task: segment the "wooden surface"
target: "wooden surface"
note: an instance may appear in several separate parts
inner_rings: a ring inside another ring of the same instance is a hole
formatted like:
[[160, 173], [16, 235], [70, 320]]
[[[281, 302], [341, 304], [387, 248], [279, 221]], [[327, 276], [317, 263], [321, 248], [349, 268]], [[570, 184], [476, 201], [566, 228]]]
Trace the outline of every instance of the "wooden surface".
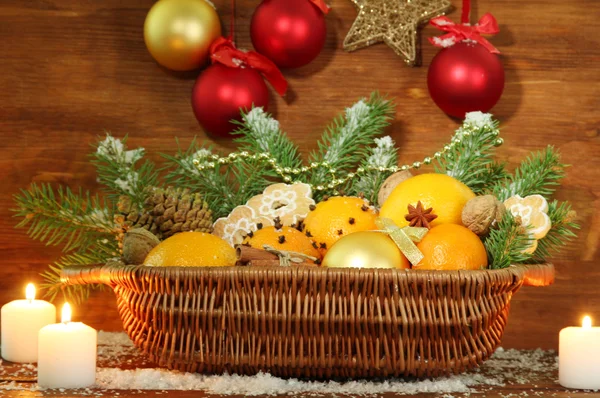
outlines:
[[[522, 397], [600, 397], [600, 392], [567, 389], [557, 384], [557, 372], [556, 351], [500, 350], [479, 369], [460, 375], [424, 381], [395, 379], [367, 381], [347, 384], [341, 379], [337, 383], [319, 382], [307, 383], [303, 380], [293, 379], [288, 382], [277, 378], [249, 379], [240, 380], [235, 377], [201, 376], [191, 377], [173, 372], [159, 372], [127, 339], [123, 332], [121, 337], [106, 339], [106, 334], [100, 334], [99, 339], [96, 385], [86, 389], [69, 390], [62, 389], [42, 390], [36, 385], [37, 372], [36, 365], [0, 363], [0, 397], [15, 398], [51, 397], [66, 398], [89, 396], [122, 397], [148, 397], [199, 398], [219, 396], [233, 398], [252, 396], [263, 398], [269, 396], [295, 396], [301, 398], [334, 396], [340, 398], [357, 398], [367, 391], [373, 396], [388, 398], [399, 398], [413, 391], [429, 391], [418, 396], [436, 398], [465, 398], [476, 396], [495, 398]], [[135, 369], [149, 369], [151, 377]]]
[[[22, 296], [26, 281], [41, 281], [38, 275], [60, 252], [29, 240], [23, 230], [13, 230], [15, 220], [11, 217], [12, 195], [32, 182], [53, 182], [96, 190], [95, 174], [86, 157], [91, 145], [106, 129], [119, 136], [129, 133], [131, 145], [144, 147], [158, 160], [158, 152], [174, 152], [176, 136], [185, 146], [195, 135], [205, 138], [190, 109], [190, 93], [195, 74], [174, 74], [157, 67], [144, 47], [142, 32], [143, 20], [153, 0], [25, 0], [3, 0], [0, 4], [0, 180], [3, 186], [0, 195], [0, 304]], [[600, 256], [597, 249], [600, 238], [600, 155], [599, 120], [600, 2], [593, 0], [503, 0], [475, 0], [473, 14], [476, 19], [490, 10], [500, 22], [501, 33], [491, 40], [501, 50], [507, 81], [504, 96], [493, 111], [501, 121], [506, 145], [499, 150], [499, 157], [514, 164], [530, 151], [551, 144], [561, 149], [565, 162], [572, 165], [557, 198], [572, 200], [583, 225], [578, 241], [555, 260], [558, 272], [557, 283], [549, 288], [525, 288], [516, 295], [503, 344], [507, 347], [556, 348], [559, 329], [578, 323], [586, 312], [600, 322]], [[426, 38], [437, 33], [428, 26], [420, 36], [423, 43], [423, 68], [409, 68], [384, 44], [346, 54], [340, 46], [357, 12], [349, 0], [331, 0], [333, 10], [327, 18], [329, 36], [323, 53], [310, 66], [285, 73], [292, 89], [284, 100], [272, 93], [271, 108], [284, 128], [307, 152], [315, 148], [315, 139], [338, 112], [375, 89], [397, 99], [396, 120], [388, 131], [401, 148], [401, 160], [407, 163], [432, 153], [447, 140], [458, 124], [438, 110], [427, 95], [426, 70], [437, 50], [428, 45]], [[98, 329], [117, 330], [121, 329], [112, 292], [97, 293], [89, 302], [74, 309], [75, 317]], [[237, 0], [238, 45], [249, 49], [249, 20], [259, 0]], [[227, 0], [215, 1], [223, 21], [229, 21], [230, 10]], [[458, 21], [459, 13], [455, 10], [449, 17]], [[217, 144], [233, 148], [226, 140]]]

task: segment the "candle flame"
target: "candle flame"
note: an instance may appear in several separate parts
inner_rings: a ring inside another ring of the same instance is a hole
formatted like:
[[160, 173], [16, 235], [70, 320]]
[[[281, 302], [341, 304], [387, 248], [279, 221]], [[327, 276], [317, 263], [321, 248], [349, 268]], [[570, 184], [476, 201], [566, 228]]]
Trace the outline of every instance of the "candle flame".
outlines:
[[583, 318], [582, 327], [585, 329], [590, 329], [592, 326], [592, 321], [590, 316], [586, 316]]
[[63, 306], [62, 311], [62, 319], [61, 319], [63, 323], [67, 323], [71, 321], [71, 314], [72, 312], [69, 303], [65, 303]]
[[29, 300], [34, 300], [36, 291], [35, 286], [31, 283], [29, 283], [26, 287], [26, 299]]

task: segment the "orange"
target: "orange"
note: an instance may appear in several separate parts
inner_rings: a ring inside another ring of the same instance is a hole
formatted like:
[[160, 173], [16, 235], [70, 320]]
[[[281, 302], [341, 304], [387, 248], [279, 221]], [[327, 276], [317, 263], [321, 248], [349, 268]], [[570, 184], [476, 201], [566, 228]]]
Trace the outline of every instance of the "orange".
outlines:
[[377, 212], [369, 206], [368, 202], [361, 198], [355, 197], [333, 197], [317, 204], [304, 220], [303, 226], [303, 230], [312, 240], [317, 246], [322, 254], [342, 237], [354, 232], [373, 230], [377, 229], [375, 222], [377, 216]]
[[478, 236], [467, 228], [463, 226], [454, 224], [443, 224], [432, 228], [417, 246], [424, 256], [424, 257], [413, 269], [450, 270], [475, 270], [486, 268], [488, 263], [486, 249]]
[[469, 187], [454, 178], [444, 174], [430, 173], [415, 176], [403, 181], [394, 189], [381, 208], [380, 216], [392, 219], [400, 228], [409, 225], [404, 216], [408, 213], [408, 204], [415, 206], [420, 200], [424, 209], [433, 208], [433, 213], [439, 216], [430, 223], [432, 227], [438, 225], [450, 223], [455, 224], [461, 224], [463, 208], [468, 201], [476, 196]]
[[320, 259], [321, 257], [319, 251], [313, 245], [312, 241], [304, 234], [296, 229], [291, 227], [285, 226], [280, 229], [276, 229], [273, 225], [258, 230], [251, 236], [246, 237], [244, 242], [255, 248], [263, 249], [263, 245], [268, 245], [273, 247], [278, 250], [302, 253]]
[[231, 266], [235, 265], [237, 258], [235, 249], [229, 245], [226, 241], [214, 235], [200, 232], [183, 232], [174, 235], [163, 241], [151, 250], [143, 263], [148, 266]]

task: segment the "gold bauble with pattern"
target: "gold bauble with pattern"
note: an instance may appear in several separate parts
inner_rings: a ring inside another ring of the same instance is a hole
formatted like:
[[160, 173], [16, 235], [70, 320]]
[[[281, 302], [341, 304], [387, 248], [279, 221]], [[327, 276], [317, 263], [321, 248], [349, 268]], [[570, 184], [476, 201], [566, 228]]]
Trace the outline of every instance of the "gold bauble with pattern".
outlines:
[[338, 240], [327, 252], [322, 262], [322, 266], [334, 268], [377, 268], [400, 269], [406, 269], [410, 268], [410, 264], [393, 240], [385, 233], [374, 231], [362, 231], [349, 234]]

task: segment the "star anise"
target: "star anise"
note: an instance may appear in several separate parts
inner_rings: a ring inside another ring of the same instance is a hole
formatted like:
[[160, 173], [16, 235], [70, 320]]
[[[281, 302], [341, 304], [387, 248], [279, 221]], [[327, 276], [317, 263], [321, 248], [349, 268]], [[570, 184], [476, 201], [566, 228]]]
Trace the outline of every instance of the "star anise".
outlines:
[[431, 227], [430, 222], [439, 217], [433, 213], [433, 208], [424, 209], [420, 200], [418, 202], [416, 207], [410, 204], [408, 206], [408, 213], [405, 217], [411, 227], [424, 227], [430, 229]]

